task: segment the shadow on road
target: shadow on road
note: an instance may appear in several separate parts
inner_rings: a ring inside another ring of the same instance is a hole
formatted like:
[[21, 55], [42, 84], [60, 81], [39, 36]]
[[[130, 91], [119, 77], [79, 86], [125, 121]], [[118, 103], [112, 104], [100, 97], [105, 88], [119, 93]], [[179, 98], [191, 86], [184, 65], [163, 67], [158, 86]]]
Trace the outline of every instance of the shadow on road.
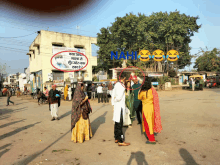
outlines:
[[94, 120], [91, 124], [93, 136], [94, 136], [100, 125], [105, 123], [105, 117], [108, 112], [106, 111], [105, 113]]
[[6, 108], [4, 109], [0, 109], [0, 120], [6, 119], [10, 117], [10, 115], [9, 114], [17, 112], [24, 111], [27, 109], [24, 109], [28, 107], [22, 107], [24, 108], [14, 109], [6, 109]]
[[186, 163], [186, 165], [198, 165], [192, 156], [186, 149], [182, 148], [179, 150], [180, 155]]
[[27, 119], [22, 119], [24, 120], [21, 120], [13, 122], [8, 123], [0, 126], [0, 128], [2, 128], [12, 125], [16, 123], [21, 122]]
[[138, 152], [134, 153], [136, 152], [132, 152], [129, 160], [127, 164], [127, 165], [131, 165], [132, 160], [135, 159], [137, 163], [137, 165], [148, 165], [148, 164], [145, 158], [145, 154], [143, 152], [139, 151]]
[[[41, 154], [56, 143], [60, 140], [66, 135], [71, 132], [70, 130], [68, 131], [59, 138], [52, 143], [44, 149], [41, 151], [35, 153], [31, 155], [26, 158], [15, 163], [12, 165], [20, 165], [29, 164], [31, 162]], [[94, 113], [97, 112], [98, 108], [96, 111], [90, 115], [90, 116], [94, 115]], [[98, 109], [100, 109], [106, 105], [103, 105], [103, 106]], [[106, 112], [105, 112], [106, 114], [108, 113]], [[104, 115], [103, 113], [102, 117]]]
[[23, 165], [28, 164], [36, 158], [45, 151], [60, 140], [61, 139], [71, 131], [68, 131], [59, 138], [44, 149], [41, 151], [35, 153], [20, 161], [13, 164], [14, 165]]
[[65, 113], [59, 117], [61, 119], [71, 114], [71, 110]]
[[34, 126], [35, 125], [39, 123], [42, 123], [40, 122], [36, 122], [38, 123], [28, 125], [17, 129], [8, 133], [4, 134], [0, 136], [0, 140], [1, 140], [8, 137], [15, 135], [15, 134], [20, 132], [24, 130]]
[[1, 150], [11, 145], [13, 143], [10, 143], [5, 145], [1, 147], [0, 146], [0, 150]]
[[5, 149], [4, 151], [0, 152], [0, 159], [1, 157], [1, 156], [10, 150], [11, 149]]

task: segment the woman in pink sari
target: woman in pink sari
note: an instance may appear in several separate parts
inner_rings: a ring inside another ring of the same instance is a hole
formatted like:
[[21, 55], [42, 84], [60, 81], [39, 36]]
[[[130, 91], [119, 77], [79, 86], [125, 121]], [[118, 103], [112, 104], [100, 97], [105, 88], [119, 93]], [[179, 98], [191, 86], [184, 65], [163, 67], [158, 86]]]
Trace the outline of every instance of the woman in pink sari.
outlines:
[[154, 133], [160, 133], [162, 129], [160, 113], [159, 100], [158, 95], [155, 89], [152, 87], [150, 79], [147, 77], [146, 76], [145, 82], [138, 94], [138, 99], [142, 101], [142, 125], [143, 131], [144, 133], [145, 131], [148, 138], [150, 140], [145, 143], [149, 144], [156, 144]]

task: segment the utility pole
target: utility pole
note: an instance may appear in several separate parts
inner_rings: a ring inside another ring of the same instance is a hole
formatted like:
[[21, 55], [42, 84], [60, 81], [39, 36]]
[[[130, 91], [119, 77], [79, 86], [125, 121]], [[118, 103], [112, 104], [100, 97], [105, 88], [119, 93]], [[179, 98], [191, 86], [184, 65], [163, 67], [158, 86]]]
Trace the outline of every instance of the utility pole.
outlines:
[[78, 32], [78, 30], [81, 28], [77, 25], [76, 27], [77, 31], [77, 35], [79, 35]]

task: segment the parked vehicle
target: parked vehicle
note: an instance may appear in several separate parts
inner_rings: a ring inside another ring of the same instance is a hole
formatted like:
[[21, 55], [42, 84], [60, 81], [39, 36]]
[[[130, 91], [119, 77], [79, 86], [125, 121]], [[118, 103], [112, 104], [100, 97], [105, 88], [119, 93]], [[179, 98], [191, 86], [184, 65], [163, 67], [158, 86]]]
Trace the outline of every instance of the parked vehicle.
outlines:
[[213, 87], [218, 87], [219, 89], [220, 85], [220, 80], [219, 76], [208, 76], [207, 79], [206, 83], [206, 87], [212, 88]]
[[[203, 78], [203, 76], [201, 75], [194, 75], [189, 77], [190, 78], [194, 78], [196, 80], [195, 83], [195, 89], [200, 89], [199, 86], [199, 82], [198, 78], [204, 79]], [[190, 82], [189, 85], [190, 89], [192, 89], [192, 85]], [[205, 84], [203, 82], [203, 88]]]

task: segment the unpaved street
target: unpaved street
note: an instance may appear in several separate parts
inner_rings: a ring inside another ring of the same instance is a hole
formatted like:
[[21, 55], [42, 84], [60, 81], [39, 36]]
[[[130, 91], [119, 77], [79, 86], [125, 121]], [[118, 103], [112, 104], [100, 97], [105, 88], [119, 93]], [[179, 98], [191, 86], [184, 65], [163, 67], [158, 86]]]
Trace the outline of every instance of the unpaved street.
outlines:
[[62, 101], [59, 113], [60, 117], [60, 121], [50, 121], [51, 117], [47, 104], [38, 106], [36, 102], [19, 98], [13, 96], [10, 100], [15, 101], [15, 105], [6, 106], [6, 97], [0, 97], [0, 165], [22, 165], [31, 164], [35, 165], [39, 164], [46, 165], [125, 165], [185, 165], [194, 165], [198, 164], [205, 165], [216, 165], [220, 164], [220, 89], [206, 89], [203, 91], [165, 91], [159, 92], [163, 131], [156, 136], [157, 144], [153, 145], [145, 144], [146, 138], [141, 132], [140, 125], [135, 121], [132, 128], [125, 129], [126, 142], [130, 142], [131, 146], [121, 147], [114, 143], [112, 113], [112, 106], [109, 104], [102, 104], [92, 103], [93, 112], [90, 116], [91, 125], [94, 136], [90, 141], [87, 141], [82, 144], [76, 144], [70, 141], [70, 124], [71, 102]]

